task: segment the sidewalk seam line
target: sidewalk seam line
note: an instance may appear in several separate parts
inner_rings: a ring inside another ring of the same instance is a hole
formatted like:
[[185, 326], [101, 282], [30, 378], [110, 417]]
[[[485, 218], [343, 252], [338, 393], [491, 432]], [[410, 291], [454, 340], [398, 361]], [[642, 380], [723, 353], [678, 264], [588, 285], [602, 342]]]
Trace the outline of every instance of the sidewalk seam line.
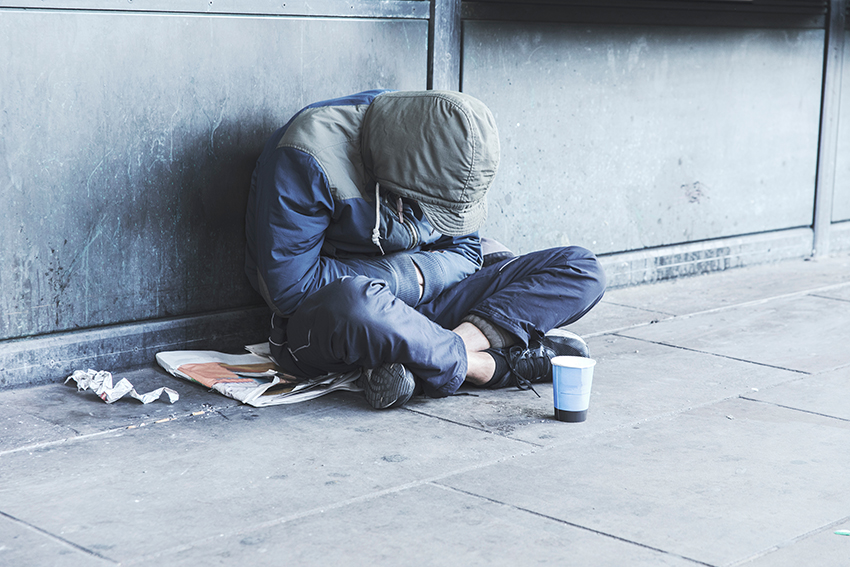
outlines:
[[540, 444], [525, 440], [515, 438], [485, 429], [483, 423], [481, 428], [468, 424], [456, 421], [440, 416], [433, 415], [417, 410], [405, 407], [403, 409], [426, 417], [440, 420], [449, 423], [465, 427], [473, 430], [491, 435], [495, 435], [509, 440], [524, 443], [536, 448], [543, 448], [547, 445]]
[[326, 511], [339, 509], [363, 502], [367, 502], [384, 496], [427, 485], [435, 485], [435, 481], [495, 465], [513, 458], [526, 456], [535, 453], [536, 447], [523, 452], [513, 453], [484, 462], [478, 463], [426, 478], [405, 483], [381, 490], [316, 507], [289, 515], [272, 519], [229, 532], [206, 537], [150, 554], [138, 556], [121, 562], [120, 565], [131, 565], [199, 547], [205, 543], [211, 542], [220, 538], [233, 537], [263, 529], [270, 528], [290, 522], [325, 513]]
[[749, 401], [770, 405], [781, 408], [817, 416], [846, 422], [850, 422], [850, 419], [840, 417], [795, 407], [785, 405], [774, 402], [747, 397], [742, 395], [740, 398]]
[[794, 537], [782, 543], [774, 545], [759, 551], [747, 557], [728, 564], [724, 567], [736, 567], [745, 563], [751, 562], [759, 558], [764, 557], [776, 551], [794, 544], [804, 539], [830, 529], [836, 526], [844, 523], [850, 520], [850, 515], [835, 521], [833, 521]]
[[[0, 457], [15, 453], [27, 451], [33, 451], [59, 445], [66, 443], [73, 443], [85, 441], [97, 437], [127, 430], [132, 427], [140, 430], [142, 425], [149, 427], [162, 424], [156, 424], [155, 421], [145, 421], [140, 425], [134, 424], [118, 426], [107, 430], [68, 437], [51, 441], [47, 441], [5, 450], [0, 450]], [[228, 406], [216, 409], [205, 410], [205, 414], [213, 413], [225, 417], [220, 411], [232, 407], [242, 407], [240, 406]], [[189, 418], [198, 417], [191, 414], [181, 416], [177, 416], [163, 423], [169, 423]], [[61, 427], [61, 425], [27, 412], [23, 412], [30, 416], [39, 418], [53, 425]], [[73, 428], [69, 427], [72, 431], [77, 432]]]
[[442, 484], [435, 482], [430, 483], [444, 489], [460, 493], [471, 497], [480, 499], [537, 516], [599, 535], [668, 555], [676, 557], [701, 565], [709, 567], [716, 567], [712, 564], [668, 551], [606, 532], [578, 524], [539, 512], [520, 506], [508, 503], [485, 496], [447, 485]]
[[665, 315], [669, 317], [674, 317], [679, 316], [675, 313], [667, 312], [653, 309], [649, 309], [644, 307], [638, 307], [624, 303], [619, 303], [615, 301], [611, 301], [603, 298], [601, 303], [623, 307], [651, 313]]
[[[681, 319], [686, 319], [697, 316], [720, 312], [742, 307], [746, 307], [764, 304], [777, 300], [785, 299], [809, 295], [813, 297], [818, 297], [822, 299], [832, 299], [840, 301], [845, 301], [840, 299], [819, 296], [818, 293], [850, 285], [850, 282], [843, 282], [802, 291], [792, 292], [775, 296], [742, 302], [730, 305], [726, 305], [696, 312], [677, 315], [673, 315], [662, 321], [652, 321], [640, 323], [628, 326], [590, 333], [583, 335], [586, 338], [590, 338], [619, 333], [628, 330], [635, 329], [658, 323]], [[610, 302], [607, 302], [615, 305], [650, 311], [644, 308]]]
[[120, 565], [120, 562], [104, 556], [96, 552], [63, 538], [43, 529], [38, 527], [0, 510], [0, 516], [7, 518], [11, 521], [43, 535], [57, 542], [87, 554], [98, 558], [116, 565]]
[[820, 295], [816, 293], [813, 293], [812, 296], [824, 299], [842, 302], [849, 303], [850, 303], [850, 299], [839, 298], [835, 297], [831, 297], [823, 295]]
[[635, 340], [651, 344], [673, 348], [726, 359], [765, 367], [780, 370], [797, 373], [807, 376], [813, 375], [813, 373], [808, 371], [794, 369], [736, 357], [719, 353], [715, 353], [685, 346], [672, 344], [660, 341], [656, 341], [648, 339], [619, 334], [619, 332], [610, 334], [618, 337], [628, 339]]

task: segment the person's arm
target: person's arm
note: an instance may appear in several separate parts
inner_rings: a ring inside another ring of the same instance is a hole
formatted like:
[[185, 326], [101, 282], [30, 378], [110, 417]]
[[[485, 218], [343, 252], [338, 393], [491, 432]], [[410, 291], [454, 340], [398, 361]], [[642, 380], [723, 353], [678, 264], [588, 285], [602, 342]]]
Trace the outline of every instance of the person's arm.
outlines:
[[395, 295], [413, 307], [420, 302], [420, 295], [415, 266], [412, 259], [416, 254], [400, 252], [383, 256], [362, 256], [357, 258], [337, 259], [321, 255], [323, 242], [334, 211], [334, 203], [322, 171], [310, 156], [292, 148], [280, 148], [265, 160], [261, 159], [253, 179], [248, 215], [250, 222], [248, 238], [255, 255], [248, 268], [249, 276], [266, 299], [284, 316], [293, 313], [305, 298], [323, 286], [344, 276], [363, 275], [386, 281]]
[[460, 237], [448, 237], [444, 236], [428, 249], [411, 254], [411, 259], [421, 272], [424, 282], [422, 297], [419, 303], [426, 303], [432, 300], [446, 290], [478, 270], [482, 264], [482, 256], [478, 232]]
[[373, 258], [350, 258], [338, 260], [339, 264], [345, 265], [357, 273], [378, 277], [387, 281], [394, 295], [409, 305], [413, 306], [430, 301], [447, 289], [479, 269], [482, 260], [478, 235], [477, 233], [461, 237], [442, 237], [425, 250], [399, 252]]
[[297, 150], [283, 148], [274, 150], [259, 160], [249, 199], [249, 214], [252, 218], [248, 240], [253, 242], [256, 287], [281, 315], [288, 315], [295, 311], [306, 297], [327, 284], [346, 275], [358, 275], [355, 271], [320, 254], [325, 232], [330, 222], [334, 204], [322, 171], [310, 156]]

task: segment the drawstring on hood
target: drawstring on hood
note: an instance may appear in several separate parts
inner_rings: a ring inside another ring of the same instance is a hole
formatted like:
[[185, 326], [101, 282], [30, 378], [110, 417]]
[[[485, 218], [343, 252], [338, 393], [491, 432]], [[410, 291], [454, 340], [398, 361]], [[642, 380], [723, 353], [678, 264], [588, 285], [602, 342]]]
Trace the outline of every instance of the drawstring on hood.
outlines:
[[371, 240], [379, 249], [382, 255], [386, 255], [380, 243], [380, 218], [381, 220], [380, 211], [380, 183], [376, 182], [375, 187], [375, 193], [376, 213], [375, 226], [372, 232]]
[[[376, 214], [375, 225], [371, 234], [371, 240], [379, 249], [382, 255], [386, 255], [380, 243], [380, 227], [381, 223], [380, 206], [380, 183], [376, 181], [375, 188]], [[400, 223], [405, 223], [404, 215], [403, 200], [399, 195], [396, 199], [396, 210], [398, 217]], [[414, 237], [414, 243], [419, 240]]]

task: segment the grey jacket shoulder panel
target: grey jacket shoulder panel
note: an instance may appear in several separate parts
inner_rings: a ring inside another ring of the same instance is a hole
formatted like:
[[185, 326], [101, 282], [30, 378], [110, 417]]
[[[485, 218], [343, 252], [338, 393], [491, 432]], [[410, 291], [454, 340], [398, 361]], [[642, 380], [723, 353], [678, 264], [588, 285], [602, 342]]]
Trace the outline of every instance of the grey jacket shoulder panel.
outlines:
[[286, 131], [277, 145], [278, 148], [289, 147], [305, 152], [316, 160], [326, 175], [331, 193], [336, 200], [344, 200], [354, 198], [371, 198], [360, 191], [365, 185], [365, 173], [360, 148], [360, 134], [363, 121], [368, 105], [350, 105], [348, 106], [326, 106], [308, 109], [299, 114]]

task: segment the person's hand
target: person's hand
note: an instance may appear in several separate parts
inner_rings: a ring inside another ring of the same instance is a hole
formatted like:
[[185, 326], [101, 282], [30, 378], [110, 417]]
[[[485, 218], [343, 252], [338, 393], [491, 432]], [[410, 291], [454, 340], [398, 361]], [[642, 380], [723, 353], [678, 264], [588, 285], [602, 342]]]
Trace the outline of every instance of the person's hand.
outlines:
[[414, 266], [416, 273], [417, 279], [419, 286], [419, 299], [423, 298], [424, 290], [424, 277], [418, 265], [414, 261]]

